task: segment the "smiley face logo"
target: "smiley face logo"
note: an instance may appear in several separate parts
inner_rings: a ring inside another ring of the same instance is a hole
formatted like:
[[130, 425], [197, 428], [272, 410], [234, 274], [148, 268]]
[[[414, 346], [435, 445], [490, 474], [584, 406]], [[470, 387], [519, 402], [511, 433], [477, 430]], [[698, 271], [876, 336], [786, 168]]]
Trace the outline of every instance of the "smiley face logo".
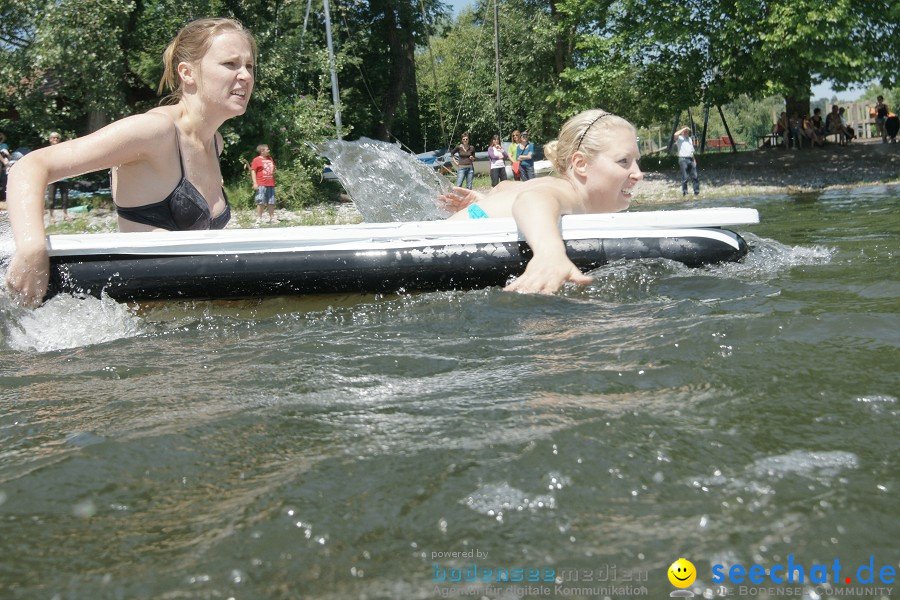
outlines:
[[684, 558], [678, 558], [669, 568], [667, 573], [669, 580], [673, 586], [680, 588], [685, 588], [689, 586], [695, 581], [696, 575], [696, 570], [693, 564]]

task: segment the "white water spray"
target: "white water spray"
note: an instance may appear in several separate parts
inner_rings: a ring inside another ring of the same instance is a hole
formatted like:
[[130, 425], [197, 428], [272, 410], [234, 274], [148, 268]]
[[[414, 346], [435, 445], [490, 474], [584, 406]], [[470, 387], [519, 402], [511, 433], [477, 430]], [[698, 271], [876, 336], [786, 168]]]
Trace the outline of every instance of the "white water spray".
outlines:
[[333, 170], [366, 222], [381, 222], [439, 220], [448, 217], [450, 213], [438, 205], [438, 196], [450, 190], [450, 183], [438, 174], [429, 166], [403, 150], [398, 145], [366, 138], [355, 141], [331, 140], [317, 146], [318, 152], [329, 159]]

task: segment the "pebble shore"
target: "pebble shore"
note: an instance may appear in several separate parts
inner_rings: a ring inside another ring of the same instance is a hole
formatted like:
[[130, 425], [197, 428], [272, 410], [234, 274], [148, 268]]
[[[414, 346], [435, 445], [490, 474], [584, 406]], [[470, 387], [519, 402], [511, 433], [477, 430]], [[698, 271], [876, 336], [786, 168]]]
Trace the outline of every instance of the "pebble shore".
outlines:
[[[755, 151], [701, 155], [697, 156], [701, 191], [700, 198], [716, 198], [765, 194], [796, 193], [890, 183], [900, 183], [900, 144], [882, 144], [880, 140], [869, 140], [845, 145], [829, 144], [822, 148], [804, 149], [763, 148]], [[647, 171], [643, 180], [636, 188], [634, 205], [683, 201], [680, 174], [677, 167], [662, 171]]]

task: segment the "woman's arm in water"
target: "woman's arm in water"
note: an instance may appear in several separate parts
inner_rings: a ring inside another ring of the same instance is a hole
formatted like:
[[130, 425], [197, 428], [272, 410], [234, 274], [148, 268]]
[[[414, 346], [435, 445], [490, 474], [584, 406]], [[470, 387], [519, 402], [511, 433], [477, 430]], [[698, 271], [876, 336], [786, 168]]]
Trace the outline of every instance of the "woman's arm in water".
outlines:
[[58, 180], [141, 160], [150, 160], [159, 147], [159, 142], [174, 126], [172, 120], [160, 114], [145, 114], [122, 119], [90, 135], [33, 151], [21, 159], [11, 171], [7, 189], [7, 205], [16, 251], [7, 273], [7, 283], [12, 299], [18, 303], [30, 307], [39, 306], [46, 292], [49, 276], [49, 264], [43, 220], [44, 192], [47, 185]]
[[513, 204], [512, 211], [519, 229], [524, 235], [533, 253], [524, 273], [504, 289], [524, 293], [554, 294], [567, 280], [582, 285], [592, 282], [592, 278], [583, 274], [568, 258], [560, 230], [560, 215], [572, 213], [574, 207], [569, 199], [558, 193], [551, 193], [546, 188], [541, 190], [530, 190], [519, 195]]

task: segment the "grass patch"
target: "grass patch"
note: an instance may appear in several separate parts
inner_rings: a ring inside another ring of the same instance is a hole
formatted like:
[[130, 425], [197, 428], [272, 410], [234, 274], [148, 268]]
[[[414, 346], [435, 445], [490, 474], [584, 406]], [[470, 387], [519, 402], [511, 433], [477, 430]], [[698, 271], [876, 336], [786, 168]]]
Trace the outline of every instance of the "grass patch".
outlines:
[[[276, 207], [292, 211], [299, 211], [328, 202], [337, 201], [343, 191], [339, 183], [328, 181], [313, 181], [310, 176], [298, 169], [279, 169], [276, 173], [276, 185], [275, 189]], [[255, 194], [248, 176], [225, 185], [225, 191], [231, 204], [234, 209], [255, 209]]]
[[[106, 233], [118, 231], [118, 222], [114, 215], [110, 215], [109, 218], [98, 218], [90, 211], [82, 213], [77, 213], [72, 220], [68, 221], [64, 220], [50, 224], [46, 227], [47, 234], [67, 234], [90, 233]], [[61, 210], [55, 212], [61, 214]]]

